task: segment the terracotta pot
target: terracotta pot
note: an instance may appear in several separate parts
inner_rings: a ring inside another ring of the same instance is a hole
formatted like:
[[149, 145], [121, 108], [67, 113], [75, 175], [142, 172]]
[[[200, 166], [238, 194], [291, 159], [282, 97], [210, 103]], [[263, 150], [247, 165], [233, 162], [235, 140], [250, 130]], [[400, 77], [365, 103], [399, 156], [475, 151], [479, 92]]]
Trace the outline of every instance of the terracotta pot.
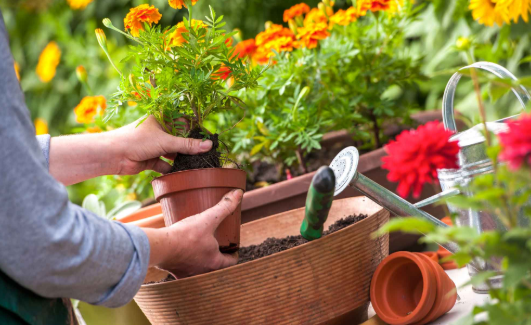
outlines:
[[421, 253], [433, 260], [434, 262], [439, 263], [439, 258], [437, 252], [427, 251], [428, 252], [423, 252]]
[[[190, 170], [164, 175], [153, 180], [152, 184], [156, 200], [161, 203], [164, 217], [165, 225], [169, 226], [188, 217], [198, 214], [216, 205], [222, 199], [225, 194], [234, 189], [241, 189], [245, 192], [246, 182], [246, 174], [244, 170], [223, 168], [211, 168], [207, 169]], [[233, 252], [238, 250], [240, 241], [241, 209], [241, 205], [236, 211], [222, 222], [216, 231], [215, 236], [220, 246], [220, 250], [224, 252]]]
[[[242, 206], [242, 222], [244, 223], [275, 214], [305, 206], [306, 194], [314, 174], [313, 172], [289, 180], [280, 182], [269, 186], [251, 191], [245, 194]], [[381, 168], [382, 164], [381, 158], [387, 155], [383, 148], [361, 155], [358, 167], [358, 171], [377, 183], [395, 193], [398, 184], [387, 181], [387, 172]], [[405, 250], [421, 251], [422, 246], [417, 243], [420, 235], [395, 232], [390, 235], [390, 252]], [[348, 131], [336, 131], [323, 136], [322, 147], [330, 147], [341, 143], [352, 138]], [[442, 120], [442, 111], [426, 111], [412, 115], [412, 119], [421, 124], [436, 120]], [[385, 126], [384, 134], [395, 135], [407, 128], [396, 123]], [[435, 216], [441, 218], [446, 214], [440, 206], [432, 205], [422, 209]], [[436, 194], [433, 187], [429, 186], [423, 190], [420, 198], [411, 202], [417, 202]], [[337, 198], [344, 198], [360, 196], [363, 194], [349, 187]]]
[[117, 220], [123, 223], [127, 223], [136, 225], [140, 227], [149, 228], [161, 228], [165, 226], [164, 222], [164, 218], [162, 214], [162, 208], [160, 204], [156, 204], [141, 209], [129, 215]]
[[386, 258], [377, 268], [372, 279], [370, 292], [372, 305], [379, 317], [388, 324], [399, 325], [414, 324], [419, 325], [426, 324], [438, 318], [449, 311], [455, 304], [457, 297], [456, 287], [453, 282], [439, 265], [427, 256], [421, 253], [397, 252]]
[[[374, 240], [370, 235], [389, 220], [389, 213], [365, 197], [334, 201], [325, 229], [340, 218], [355, 214], [368, 214], [367, 218], [353, 225], [317, 240], [267, 257], [225, 269], [197, 276], [164, 283], [143, 285], [135, 299], [152, 324], [277, 324], [359, 324], [367, 319], [370, 280], [376, 267], [388, 255], [388, 234]], [[290, 235], [298, 235], [305, 210], [302, 208], [261, 219], [241, 226], [241, 245], [246, 246], [260, 243], [270, 237], [281, 238]]]

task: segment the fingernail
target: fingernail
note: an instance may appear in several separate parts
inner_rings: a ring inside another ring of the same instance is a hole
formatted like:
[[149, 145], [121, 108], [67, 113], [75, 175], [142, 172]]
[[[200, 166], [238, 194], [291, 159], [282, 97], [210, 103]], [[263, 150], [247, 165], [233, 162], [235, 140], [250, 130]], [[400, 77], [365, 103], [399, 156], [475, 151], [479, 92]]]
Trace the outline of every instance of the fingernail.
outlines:
[[212, 141], [210, 140], [205, 140], [200, 143], [200, 146], [199, 146], [201, 150], [210, 150], [212, 147]]

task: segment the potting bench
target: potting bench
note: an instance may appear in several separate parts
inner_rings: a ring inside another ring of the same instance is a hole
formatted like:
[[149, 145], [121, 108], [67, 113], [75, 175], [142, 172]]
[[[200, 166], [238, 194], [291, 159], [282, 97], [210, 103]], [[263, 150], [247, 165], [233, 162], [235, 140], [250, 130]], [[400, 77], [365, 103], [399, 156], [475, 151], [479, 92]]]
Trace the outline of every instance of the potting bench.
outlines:
[[[459, 298], [452, 310], [435, 321], [430, 324], [435, 325], [447, 325], [456, 323], [460, 319], [470, 314], [474, 306], [483, 305], [489, 300], [489, 296], [486, 294], [477, 294], [472, 291], [472, 286], [470, 285], [462, 287], [470, 278], [466, 267], [459, 269], [446, 271], [449, 276], [455, 283], [458, 291]], [[380, 321], [378, 322], [374, 321], [375, 312], [371, 305], [368, 312], [370, 318], [368, 322], [362, 325], [369, 324], [373, 325], [380, 324], [385, 324]]]

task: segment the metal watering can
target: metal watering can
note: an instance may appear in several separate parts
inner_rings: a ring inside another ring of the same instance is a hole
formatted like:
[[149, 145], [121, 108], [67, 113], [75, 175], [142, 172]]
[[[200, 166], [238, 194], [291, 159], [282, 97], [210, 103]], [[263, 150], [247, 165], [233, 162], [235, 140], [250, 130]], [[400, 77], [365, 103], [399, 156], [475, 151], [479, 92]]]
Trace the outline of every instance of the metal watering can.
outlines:
[[[454, 135], [451, 139], [459, 141], [460, 151], [458, 155], [460, 169], [446, 169], [438, 170], [438, 176], [442, 188], [442, 192], [414, 205], [405, 200], [357, 172], [357, 167], [359, 160], [358, 150], [354, 147], [347, 147], [335, 157], [330, 166], [334, 172], [336, 179], [335, 196], [339, 194], [348, 186], [353, 187], [380, 205], [398, 216], [406, 216], [421, 217], [440, 227], [448, 227], [435, 217], [419, 209], [419, 208], [436, 202], [444, 198], [460, 194], [458, 187], [465, 189], [463, 194], [470, 196], [474, 194], [465, 190], [470, 181], [476, 176], [493, 172], [492, 161], [485, 155], [485, 139], [481, 132], [482, 124], [468, 130]], [[462, 209], [448, 204], [449, 212], [457, 214], [457, 226], [467, 226], [475, 228], [479, 232], [494, 230], [507, 230], [495, 215], [482, 211], [473, 211], [469, 209]], [[462, 74], [457, 72], [451, 78], [445, 90], [443, 101], [443, 121], [446, 129], [457, 132], [457, 128], [455, 123], [453, 102], [456, 89]], [[509, 71], [499, 65], [487, 62], [477, 62], [460, 70], [474, 68], [485, 70], [501, 78], [509, 78], [517, 80]], [[468, 266], [468, 273], [472, 276], [482, 271], [495, 269], [492, 265], [482, 260], [474, 260]], [[524, 87], [512, 88], [512, 90], [524, 108], [531, 97], [528, 91]], [[487, 123], [488, 129], [496, 134], [506, 129], [505, 121], [514, 117], [509, 117], [493, 122]], [[489, 284], [485, 283], [472, 287], [476, 293], [487, 293], [489, 289]], [[490, 287], [500, 287], [502, 282], [502, 276], [497, 276], [489, 279]], [[458, 244], [453, 243], [440, 245], [454, 253], [459, 250]], [[519, 216], [519, 225], [525, 225], [529, 220], [523, 214]]]

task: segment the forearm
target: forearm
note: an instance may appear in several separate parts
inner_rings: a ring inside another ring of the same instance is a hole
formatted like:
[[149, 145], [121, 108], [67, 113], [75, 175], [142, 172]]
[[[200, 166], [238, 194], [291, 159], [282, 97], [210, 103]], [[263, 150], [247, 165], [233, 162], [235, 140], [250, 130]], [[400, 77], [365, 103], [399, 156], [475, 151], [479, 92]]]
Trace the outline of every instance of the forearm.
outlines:
[[111, 131], [106, 133], [73, 135], [69, 136], [53, 137], [51, 140], [49, 156], [49, 171], [54, 177], [57, 180], [65, 185], [75, 184], [94, 177], [117, 174], [119, 170], [118, 145]]

